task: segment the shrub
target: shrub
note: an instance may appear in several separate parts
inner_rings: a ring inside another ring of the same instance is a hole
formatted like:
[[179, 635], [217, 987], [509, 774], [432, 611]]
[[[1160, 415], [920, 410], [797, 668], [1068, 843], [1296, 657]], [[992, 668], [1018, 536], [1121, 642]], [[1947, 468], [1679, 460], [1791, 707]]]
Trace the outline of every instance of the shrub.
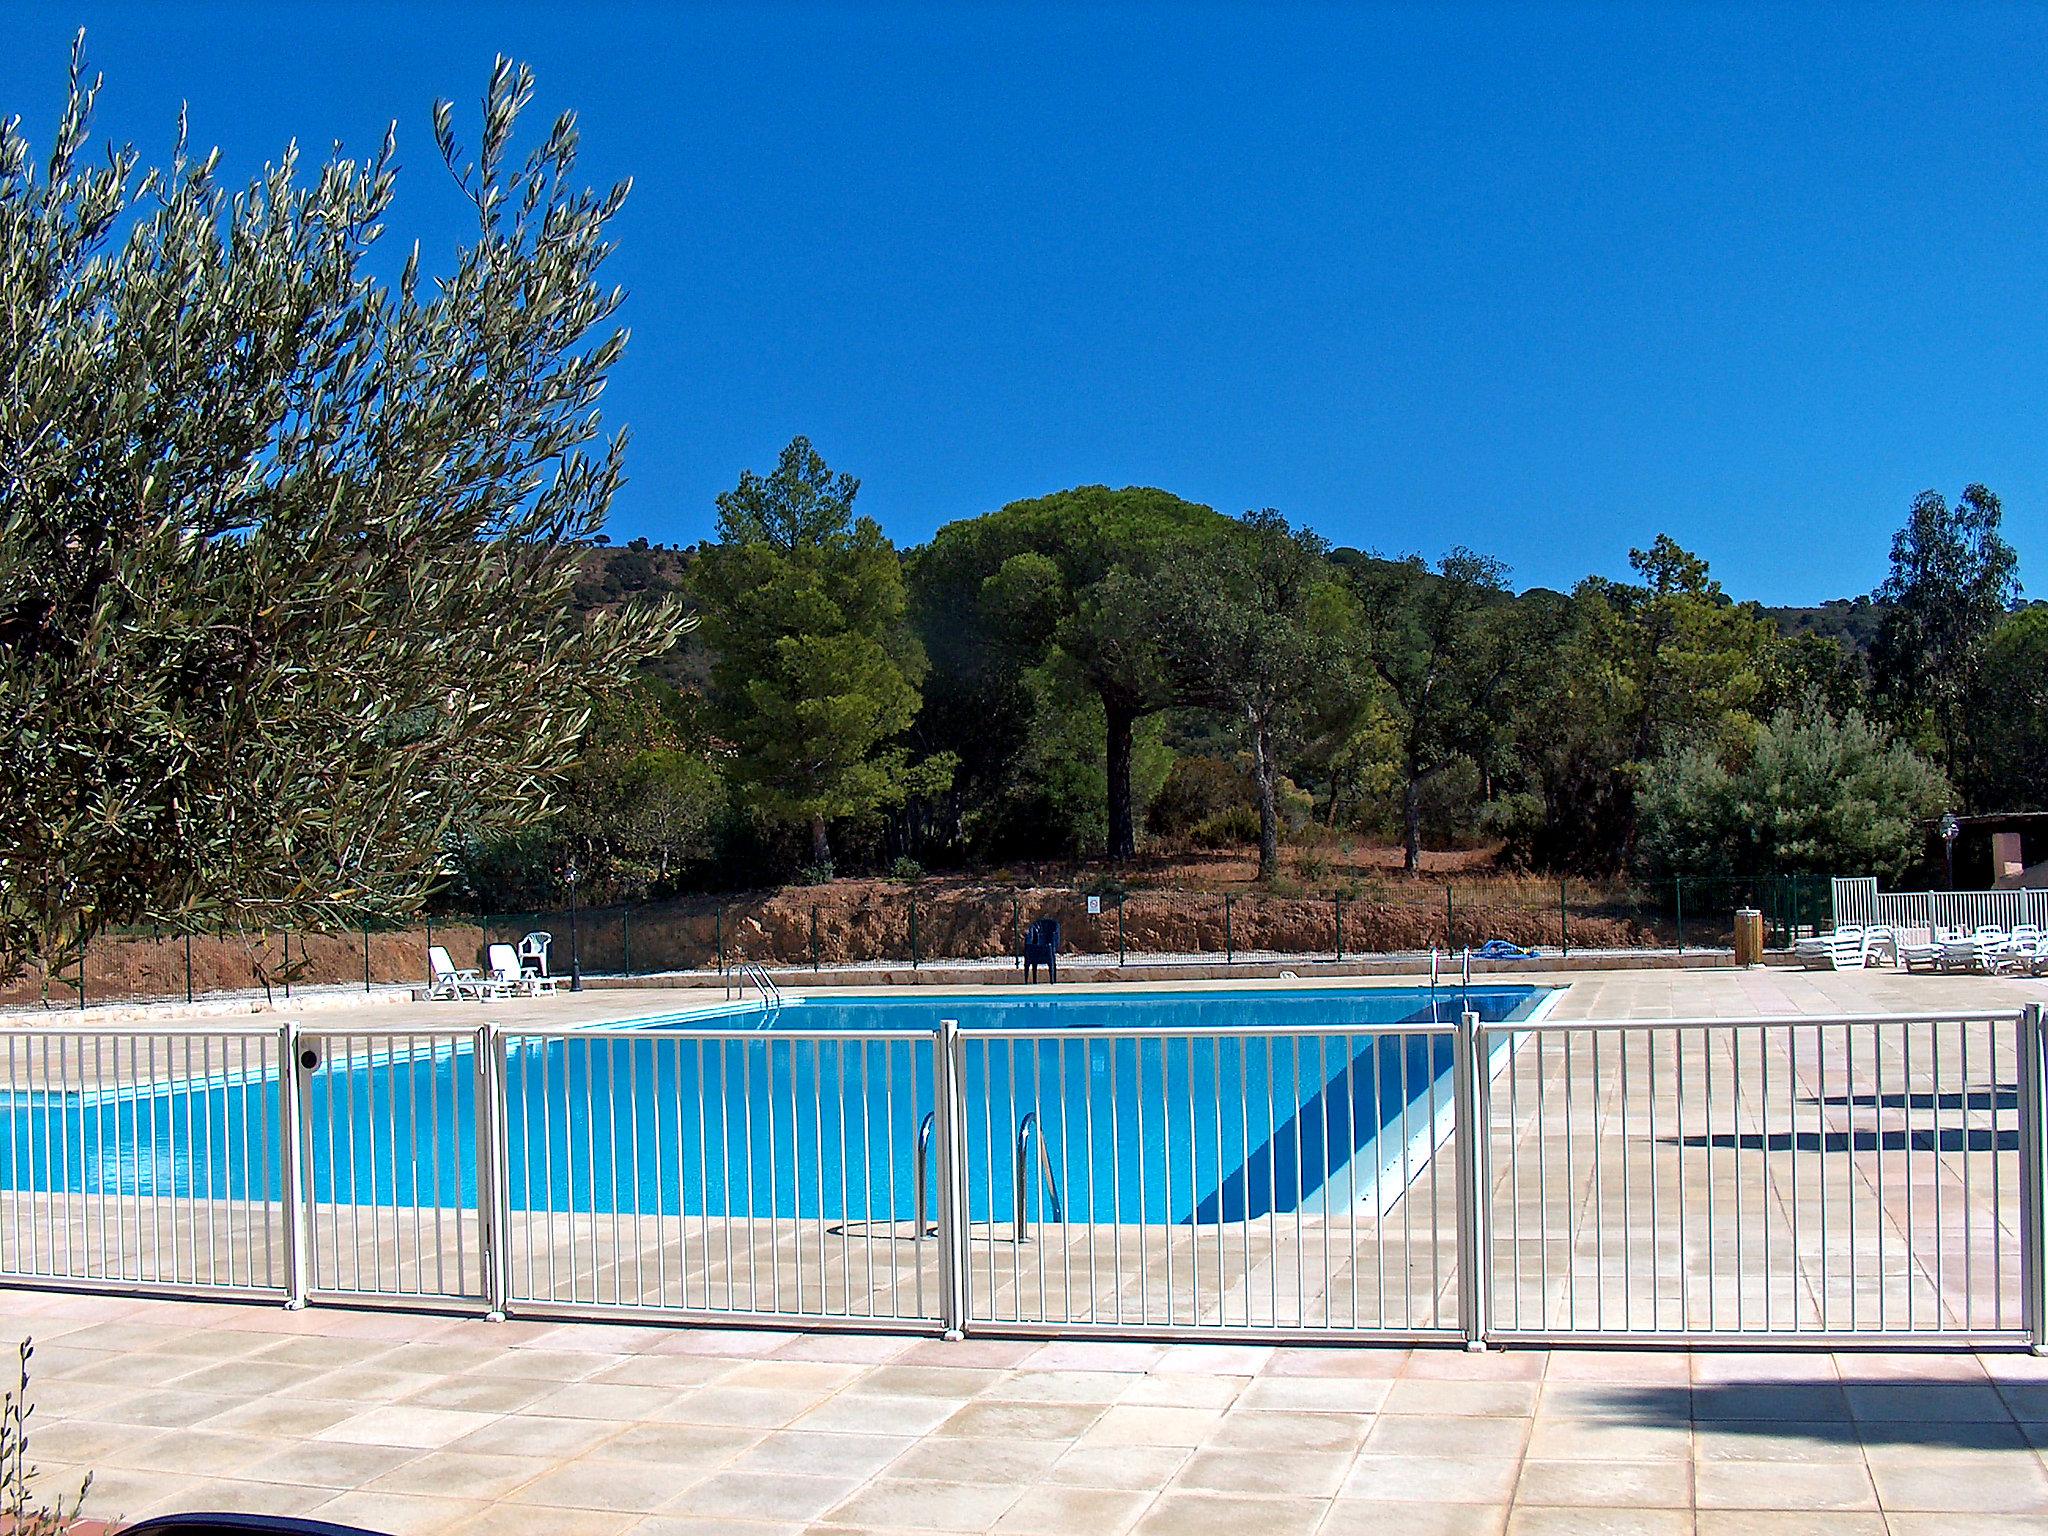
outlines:
[[20, 1344], [17, 1386], [0, 1399], [0, 1527], [13, 1536], [60, 1536], [76, 1521], [92, 1481], [89, 1475], [83, 1480], [76, 1495], [67, 1499], [60, 1494], [53, 1504], [43, 1504], [34, 1486], [38, 1471], [29, 1458], [28, 1422], [33, 1412], [28, 1393], [33, 1343], [26, 1339]]
[[890, 866], [888, 874], [892, 880], [915, 883], [925, 878], [926, 871], [919, 861], [906, 855], [898, 857]]
[[1233, 807], [1203, 820], [1190, 831], [1189, 839], [1195, 846], [1208, 849], [1228, 849], [1256, 843], [1260, 832], [1257, 810], [1247, 804]]
[[1164, 837], [1191, 835], [1203, 824], [1234, 808], [1254, 806], [1253, 788], [1248, 776], [1233, 764], [1214, 756], [1190, 755], [1175, 759], [1157, 796], [1153, 800], [1148, 817], [1151, 830]]
[[1922, 823], [1948, 804], [1950, 789], [1939, 770], [1853, 712], [1838, 722], [1814, 705], [1776, 714], [1740, 761], [1732, 765], [1702, 747], [1669, 752], [1647, 765], [1639, 792], [1639, 862], [1651, 876], [1732, 873], [1872, 874], [1893, 880], [1914, 863], [1922, 850]]

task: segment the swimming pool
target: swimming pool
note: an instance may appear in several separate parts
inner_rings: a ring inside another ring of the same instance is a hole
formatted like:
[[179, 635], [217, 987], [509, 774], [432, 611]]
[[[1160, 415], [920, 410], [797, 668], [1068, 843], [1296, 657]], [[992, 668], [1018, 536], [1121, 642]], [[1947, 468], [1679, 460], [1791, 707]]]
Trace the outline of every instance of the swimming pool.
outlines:
[[[1426, 1156], [1447, 1107], [1452, 1022], [1465, 1007], [1492, 1021], [1528, 1016], [1548, 993], [1534, 987], [845, 995], [799, 998], [774, 1009], [700, 1010], [604, 1028], [504, 1033], [500, 1173], [509, 1210], [607, 1216], [772, 1217], [874, 1227], [919, 1220], [919, 1188], [935, 1177], [933, 1029], [942, 1017], [960, 1023], [959, 1103], [968, 1217], [984, 1224], [1013, 1218], [1200, 1224], [1385, 1203]], [[248, 1202], [278, 1200], [283, 1182], [275, 1069], [239, 1070], [231, 1062], [160, 1074], [153, 1052], [148, 1077], [88, 1090], [8, 1083], [0, 1189]], [[478, 1074], [471, 1036], [318, 1035], [306, 1029], [313, 1065], [299, 1076], [307, 1193], [316, 1204], [442, 1209], [477, 1200]]]

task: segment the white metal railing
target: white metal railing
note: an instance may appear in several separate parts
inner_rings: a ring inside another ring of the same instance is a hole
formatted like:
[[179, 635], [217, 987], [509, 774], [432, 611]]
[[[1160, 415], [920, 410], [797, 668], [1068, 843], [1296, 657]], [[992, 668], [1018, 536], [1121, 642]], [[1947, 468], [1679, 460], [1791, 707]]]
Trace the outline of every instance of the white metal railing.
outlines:
[[1744, 1020], [1515, 1021], [1264, 1027], [847, 1031], [545, 1028], [401, 1029], [37, 1027], [0, 1032], [6, 1135], [0, 1143], [0, 1279], [10, 1283], [596, 1315], [942, 1331], [1412, 1340], [2048, 1344], [2048, 1055], [2039, 1005], [2022, 1010]]
[[1489, 1338], [1644, 1340], [1751, 1338], [1910, 1342], [1930, 1337], [1994, 1340], [2026, 1337], [2038, 1324], [2026, 1296], [2042, 1265], [2031, 1223], [2040, 1198], [2038, 1070], [2025, 1065], [2041, 1039], [2038, 1010], [1855, 1017], [1483, 1025], [1479, 1035], [1513, 1040], [1512, 1064], [1496, 1080], [1477, 1084], [1486, 1144]]
[[1907, 892], [1879, 892], [1874, 877], [1837, 878], [1832, 881], [1833, 918], [1836, 926], [1878, 924], [1911, 929], [1998, 927], [2008, 929], [2026, 922], [2048, 927], [2048, 889], [2015, 889]]

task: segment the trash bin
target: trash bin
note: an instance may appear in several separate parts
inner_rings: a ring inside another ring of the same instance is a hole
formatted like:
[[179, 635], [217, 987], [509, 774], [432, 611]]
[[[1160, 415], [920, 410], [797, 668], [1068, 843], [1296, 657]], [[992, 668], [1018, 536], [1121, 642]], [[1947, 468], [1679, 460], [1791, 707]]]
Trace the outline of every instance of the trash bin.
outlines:
[[1764, 934], [1762, 912], [1754, 908], [1741, 908], [1736, 911], [1734, 921], [1734, 963], [1738, 966], [1755, 967], [1763, 964]]

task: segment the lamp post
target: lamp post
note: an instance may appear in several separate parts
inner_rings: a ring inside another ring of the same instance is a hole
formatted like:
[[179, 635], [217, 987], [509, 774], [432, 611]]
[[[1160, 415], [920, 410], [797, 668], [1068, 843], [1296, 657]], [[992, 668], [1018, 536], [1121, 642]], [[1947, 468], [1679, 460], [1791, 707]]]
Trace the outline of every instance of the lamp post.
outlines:
[[1938, 827], [1943, 841], [1947, 882], [1947, 888], [1955, 890], [1954, 861], [1954, 847], [1960, 832], [1960, 823], [1954, 812], [1944, 814]]
[[565, 868], [565, 878], [569, 889], [570, 911], [570, 989], [572, 993], [583, 991], [583, 984], [580, 968], [580, 948], [579, 913], [577, 891], [578, 871], [573, 859]]

